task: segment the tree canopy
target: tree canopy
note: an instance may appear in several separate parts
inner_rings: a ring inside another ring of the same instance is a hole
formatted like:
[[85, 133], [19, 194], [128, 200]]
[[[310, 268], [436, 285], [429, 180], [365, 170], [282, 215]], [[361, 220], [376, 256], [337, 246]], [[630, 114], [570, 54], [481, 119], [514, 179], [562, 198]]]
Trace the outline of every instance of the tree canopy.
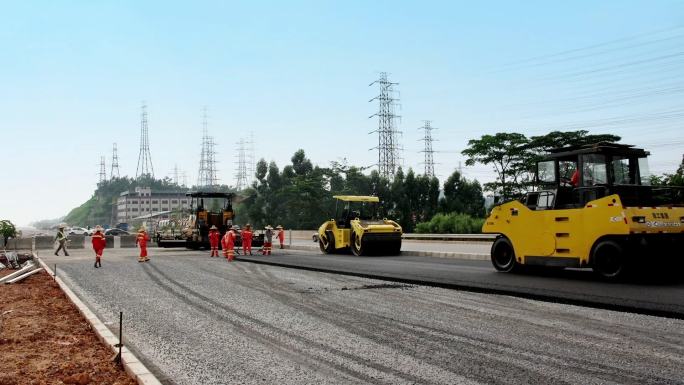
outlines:
[[554, 131], [544, 135], [527, 137], [523, 134], [502, 132], [492, 135], [484, 135], [478, 139], [471, 139], [468, 143], [468, 147], [462, 151], [463, 155], [467, 156], [466, 165], [472, 165], [479, 163], [492, 166], [497, 176], [496, 181], [484, 184], [485, 190], [491, 191], [507, 199], [524, 191], [530, 186], [536, 163], [541, 157], [551, 149], [568, 146], [582, 145], [600, 142], [616, 142], [620, 140], [619, 136], [608, 134], [589, 135], [588, 131], [584, 130], [562, 132]]

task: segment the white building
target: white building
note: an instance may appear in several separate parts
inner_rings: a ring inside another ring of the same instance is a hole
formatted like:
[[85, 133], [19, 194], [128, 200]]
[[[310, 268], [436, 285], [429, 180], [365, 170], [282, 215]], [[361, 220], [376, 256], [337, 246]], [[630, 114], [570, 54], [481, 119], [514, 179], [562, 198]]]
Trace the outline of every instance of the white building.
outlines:
[[[159, 192], [154, 192], [149, 188], [136, 187], [135, 191], [128, 191], [122, 192], [117, 200], [117, 223], [125, 223], [134, 218], [146, 215], [155, 214], [160, 212], [186, 210], [189, 208], [191, 198], [186, 196], [184, 192], [179, 191]], [[162, 217], [158, 219], [166, 219]]]

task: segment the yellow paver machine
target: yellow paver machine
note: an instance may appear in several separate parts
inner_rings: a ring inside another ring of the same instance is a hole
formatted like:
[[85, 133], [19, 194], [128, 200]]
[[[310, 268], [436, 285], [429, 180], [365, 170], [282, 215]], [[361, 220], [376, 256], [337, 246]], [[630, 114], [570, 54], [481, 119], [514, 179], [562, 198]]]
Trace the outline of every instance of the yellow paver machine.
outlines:
[[336, 203], [335, 217], [323, 223], [318, 230], [319, 246], [322, 252], [327, 254], [351, 249], [352, 253], [357, 256], [371, 254], [395, 255], [400, 253], [401, 245], [402, 228], [399, 224], [391, 220], [378, 218], [379, 197], [375, 196], [356, 196], [346, 195], [344, 196], [334, 196]]
[[528, 192], [519, 199], [504, 203], [493, 208], [482, 229], [483, 233], [499, 234], [491, 248], [491, 261], [497, 270], [507, 272], [515, 270], [523, 265], [536, 265], [560, 267], [591, 267], [599, 275], [608, 279], [615, 279], [630, 271], [655, 266], [670, 269], [684, 266], [684, 190], [679, 188], [651, 186], [647, 160], [648, 152], [634, 146], [611, 143], [600, 143], [552, 150], [545, 159], [537, 163], [536, 182], [540, 187], [538, 191]]

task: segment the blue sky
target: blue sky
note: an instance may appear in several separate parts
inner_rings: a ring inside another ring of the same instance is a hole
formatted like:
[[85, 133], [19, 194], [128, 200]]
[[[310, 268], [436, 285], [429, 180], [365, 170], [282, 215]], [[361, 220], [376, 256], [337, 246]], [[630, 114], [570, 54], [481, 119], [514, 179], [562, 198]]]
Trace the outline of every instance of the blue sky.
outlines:
[[[367, 134], [377, 125], [370, 117], [378, 106], [368, 102], [378, 91], [368, 85], [384, 70], [399, 84], [405, 166], [423, 172], [419, 125], [427, 118], [436, 126], [437, 172], [444, 178], [464, 160], [460, 154], [468, 140], [490, 132], [515, 131], [534, 136], [556, 129], [579, 129], [623, 135], [623, 142], [642, 145], [653, 152], [651, 169], [658, 173], [675, 171], [684, 151], [682, 124], [684, 120], [684, 1], [463, 2], [447, 1], [290, 1], [286, 2], [36, 1], [28, 2], [3, 2], [0, 14], [0, 130], [4, 158], [12, 160], [0, 192], [0, 216], [24, 225], [36, 219], [58, 217], [90, 197], [97, 181], [99, 156], [106, 156], [109, 170], [112, 142], [118, 143], [122, 174], [134, 174], [138, 156], [140, 101], [148, 103], [151, 153], [156, 176], [170, 176], [175, 164], [195, 182], [199, 163], [202, 107], [208, 107], [210, 134], [216, 138], [221, 182], [233, 184], [237, 141], [254, 131], [256, 156], [275, 161], [282, 167], [299, 147], [320, 166], [345, 157], [353, 164], [366, 166], [376, 161], [375, 136]], [[463, 168], [466, 177], [487, 181], [494, 177], [486, 166]]]

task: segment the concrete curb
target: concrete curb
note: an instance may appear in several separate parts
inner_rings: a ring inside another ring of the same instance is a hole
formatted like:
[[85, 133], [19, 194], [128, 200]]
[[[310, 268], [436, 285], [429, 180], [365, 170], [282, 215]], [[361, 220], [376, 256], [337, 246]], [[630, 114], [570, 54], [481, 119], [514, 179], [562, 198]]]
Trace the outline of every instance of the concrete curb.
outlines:
[[[54, 273], [40, 258], [35, 257], [43, 268], [53, 277], [59, 286], [73, 304], [77, 307], [79, 311], [88, 322], [97, 335], [98, 339], [110, 348], [114, 353], [118, 353], [118, 348], [114, 346], [119, 343], [118, 339], [90, 309], [82, 302], [60, 277], [54, 277]], [[134, 354], [124, 346], [122, 349], [122, 362], [126, 373], [132, 378], [136, 380], [139, 385], [161, 385], [161, 383], [137, 358]]]
[[[455, 252], [447, 252], [425, 251], [401, 251], [402, 255], [409, 255], [429, 257], [447, 258], [452, 259], [475, 260], [481, 260], [486, 261], [490, 260], [490, 255], [486, 254], [471, 253]], [[319, 251], [319, 247], [311, 246], [294, 245], [292, 246], [286, 246], [286, 248], [294, 250], [313, 251]]]

